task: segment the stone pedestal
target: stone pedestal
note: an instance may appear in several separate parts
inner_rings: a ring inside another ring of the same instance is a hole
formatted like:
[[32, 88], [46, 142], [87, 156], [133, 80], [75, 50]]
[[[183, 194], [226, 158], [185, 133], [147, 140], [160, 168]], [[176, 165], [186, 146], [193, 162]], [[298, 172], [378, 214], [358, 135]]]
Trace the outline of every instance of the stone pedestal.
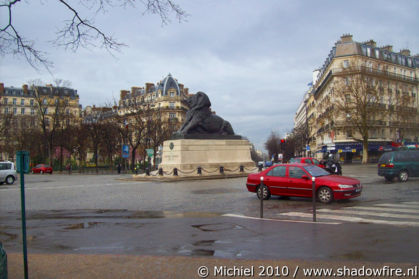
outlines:
[[225, 174], [234, 173], [238, 173], [242, 165], [246, 174], [255, 168], [255, 164], [251, 159], [251, 145], [247, 140], [239, 139], [177, 139], [164, 142], [163, 147], [162, 162], [159, 167], [166, 173], [172, 172], [174, 168], [178, 168], [178, 176], [196, 176], [198, 167], [202, 167], [202, 175], [220, 175], [219, 169], [221, 165], [224, 169]]

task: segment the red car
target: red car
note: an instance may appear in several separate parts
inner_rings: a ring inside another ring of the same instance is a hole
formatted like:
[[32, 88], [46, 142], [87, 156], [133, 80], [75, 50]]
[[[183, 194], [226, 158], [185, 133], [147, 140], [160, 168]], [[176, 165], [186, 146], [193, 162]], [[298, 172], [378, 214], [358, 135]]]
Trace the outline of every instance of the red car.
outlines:
[[262, 176], [265, 187], [262, 187], [263, 191], [263, 199], [269, 199], [271, 195], [302, 197], [312, 197], [312, 178], [315, 177], [315, 189], [318, 200], [323, 203], [329, 203], [335, 200], [348, 199], [360, 196], [362, 191], [362, 185], [358, 179], [337, 175], [332, 175], [320, 167], [311, 164], [292, 163], [288, 164], [283, 164], [275, 165], [259, 173], [249, 174], [247, 180], [246, 184], [248, 191], [256, 193], [260, 200], [262, 191], [260, 186]]
[[299, 163], [312, 164], [320, 167], [323, 168], [325, 167], [320, 161], [314, 158], [310, 157], [295, 157], [290, 159], [289, 163]]
[[33, 168], [32, 169], [32, 173], [38, 173], [42, 174], [44, 173], [48, 173], [52, 174], [53, 170], [49, 165], [43, 164], [39, 164], [37, 165]]

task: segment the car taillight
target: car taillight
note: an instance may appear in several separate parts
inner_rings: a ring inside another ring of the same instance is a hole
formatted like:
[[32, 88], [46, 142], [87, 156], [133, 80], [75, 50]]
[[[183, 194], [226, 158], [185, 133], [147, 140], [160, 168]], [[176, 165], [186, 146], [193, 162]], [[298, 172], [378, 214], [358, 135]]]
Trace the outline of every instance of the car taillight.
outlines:
[[387, 165], [386, 163], [385, 168], [394, 168], [394, 164], [392, 163], [388, 164]]

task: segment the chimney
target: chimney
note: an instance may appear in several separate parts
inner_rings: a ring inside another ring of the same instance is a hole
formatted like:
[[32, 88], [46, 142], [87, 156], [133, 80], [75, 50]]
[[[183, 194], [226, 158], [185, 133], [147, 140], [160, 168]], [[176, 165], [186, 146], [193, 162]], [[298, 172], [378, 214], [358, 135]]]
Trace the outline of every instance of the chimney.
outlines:
[[402, 49], [400, 52], [401, 54], [406, 56], [410, 56], [410, 50], [408, 49]]
[[141, 88], [142, 87], [131, 87], [131, 94], [133, 95], [139, 93], [139, 92]]
[[22, 87], [24, 94], [26, 94], [27, 96], [28, 92], [28, 85], [26, 84], [25, 83]]
[[4, 94], [4, 83], [0, 83], [0, 94]]
[[391, 45], [387, 45], [380, 48], [383, 50], [387, 50], [385, 51], [393, 52], [393, 46]]
[[123, 99], [125, 99], [126, 95], [130, 92], [126, 90], [121, 90], [120, 93], [120, 97], [121, 101]]
[[364, 42], [364, 44], [374, 47], [376, 47], [376, 42], [375, 41], [371, 39], [371, 40]]
[[151, 92], [151, 91], [154, 86], [154, 84], [152, 83], [146, 83], [145, 93], [147, 93]]
[[346, 43], [353, 42], [352, 37], [352, 35], [350, 34], [343, 34], [341, 37], [341, 41], [342, 43]]

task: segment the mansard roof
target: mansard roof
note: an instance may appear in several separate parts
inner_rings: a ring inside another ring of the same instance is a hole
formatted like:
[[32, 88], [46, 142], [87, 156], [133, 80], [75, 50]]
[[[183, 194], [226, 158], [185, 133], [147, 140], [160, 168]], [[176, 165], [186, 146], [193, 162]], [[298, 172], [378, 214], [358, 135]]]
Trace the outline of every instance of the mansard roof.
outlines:
[[179, 95], [181, 94], [180, 89], [177, 81], [173, 78], [171, 74], [169, 73], [167, 77], [159, 84], [159, 88], [157, 89], [161, 89], [163, 95], [167, 95], [170, 88], [174, 88], [176, 90], [176, 94]]

